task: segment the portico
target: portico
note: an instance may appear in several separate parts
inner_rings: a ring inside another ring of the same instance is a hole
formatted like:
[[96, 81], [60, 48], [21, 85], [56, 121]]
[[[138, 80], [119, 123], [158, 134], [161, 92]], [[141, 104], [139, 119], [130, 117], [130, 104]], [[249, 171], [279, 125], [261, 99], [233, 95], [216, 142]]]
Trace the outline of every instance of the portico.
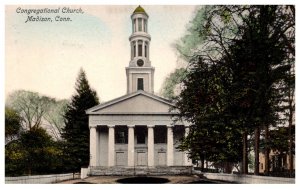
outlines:
[[[172, 104], [166, 100], [152, 94], [142, 91], [138, 91], [132, 94], [124, 96], [118, 99], [88, 110], [90, 127], [90, 166], [119, 166], [128, 167], [145, 166], [149, 167], [160, 166], [172, 166], [176, 165], [187, 166], [191, 164], [185, 152], [179, 152], [176, 148], [180, 140], [188, 131], [188, 124], [184, 122], [173, 123], [172, 118], [175, 113], [169, 112], [169, 109]], [[132, 106], [127, 108], [127, 104], [141, 106]], [[174, 130], [176, 128], [175, 134], [174, 138]], [[173, 158], [176, 153], [177, 157]]]

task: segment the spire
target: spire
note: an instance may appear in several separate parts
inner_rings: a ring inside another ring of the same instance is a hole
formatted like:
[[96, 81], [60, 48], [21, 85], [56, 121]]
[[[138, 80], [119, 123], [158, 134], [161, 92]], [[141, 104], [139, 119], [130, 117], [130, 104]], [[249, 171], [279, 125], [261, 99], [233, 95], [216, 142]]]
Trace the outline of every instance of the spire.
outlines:
[[145, 12], [144, 8], [139, 5], [134, 11], [133, 14], [141, 13], [144, 14], [149, 15]]
[[127, 68], [126, 66], [127, 84], [127, 93], [131, 93], [139, 90], [143, 90], [150, 93], [153, 93], [154, 85], [154, 67], [151, 66], [151, 62], [149, 58], [151, 36], [148, 33], [148, 19], [149, 17], [142, 6], [138, 6], [133, 12], [131, 16], [132, 24], [132, 33], [129, 38], [131, 50], [131, 59]]

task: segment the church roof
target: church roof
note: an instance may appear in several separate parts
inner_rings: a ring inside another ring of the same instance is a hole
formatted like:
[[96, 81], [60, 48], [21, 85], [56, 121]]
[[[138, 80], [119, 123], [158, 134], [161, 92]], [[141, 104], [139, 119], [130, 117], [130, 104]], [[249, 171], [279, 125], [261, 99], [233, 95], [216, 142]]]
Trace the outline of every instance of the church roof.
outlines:
[[[119, 104], [123, 102], [129, 101], [131, 99], [138, 97], [143, 96], [156, 102], [162, 105], [164, 105], [170, 108], [175, 106], [175, 105], [168, 100], [159, 96], [153, 94], [140, 90], [133, 93], [125, 95], [107, 102], [100, 104], [91, 108], [87, 110], [86, 111], [87, 114], [94, 114], [94, 113], [109, 107]], [[129, 108], [133, 106], [131, 105], [129, 105], [131, 106], [126, 109], [131, 109]]]
[[147, 15], [146, 11], [144, 10], [145, 9], [140, 6], [140, 5], [134, 10], [133, 14], [139, 13], [143, 13]]

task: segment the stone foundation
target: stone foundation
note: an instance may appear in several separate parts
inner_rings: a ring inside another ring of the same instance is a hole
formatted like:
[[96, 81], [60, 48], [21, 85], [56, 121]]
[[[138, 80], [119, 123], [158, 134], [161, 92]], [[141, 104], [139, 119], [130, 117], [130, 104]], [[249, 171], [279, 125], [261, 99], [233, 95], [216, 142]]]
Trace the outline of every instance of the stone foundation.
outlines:
[[181, 166], [161, 167], [107, 167], [95, 166], [89, 168], [89, 176], [148, 176], [169, 175], [192, 175], [192, 167], [190, 166]]

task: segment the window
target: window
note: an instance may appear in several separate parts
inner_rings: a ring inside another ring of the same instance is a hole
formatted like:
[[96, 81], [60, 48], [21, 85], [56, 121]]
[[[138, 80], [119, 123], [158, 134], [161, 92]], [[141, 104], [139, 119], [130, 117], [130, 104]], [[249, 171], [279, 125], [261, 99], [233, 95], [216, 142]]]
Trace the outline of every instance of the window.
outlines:
[[143, 43], [140, 39], [138, 42], [138, 56], [142, 56], [142, 43]]
[[147, 32], [147, 20], [145, 18], [144, 23], [144, 32]]
[[147, 57], [147, 43], [144, 48], [145, 48], [145, 57]]
[[126, 126], [119, 126], [114, 130], [116, 130], [115, 135], [115, 140], [116, 144], [127, 144], [128, 142], [128, 130]]
[[134, 47], [133, 50], [134, 48], [133, 52], [134, 50], [134, 57], [136, 57], [136, 45], [132, 46]]
[[138, 31], [142, 31], [142, 18], [138, 18]]
[[154, 142], [155, 144], [162, 143], [167, 143], [167, 128], [164, 126], [155, 126], [154, 129]]
[[137, 83], [137, 90], [144, 90], [143, 78], [138, 78]]
[[136, 127], [135, 130], [136, 135], [137, 139], [137, 144], [146, 144], [146, 140], [147, 130], [145, 127]]
[[135, 20], [132, 20], [132, 33], [136, 32], [135, 31]]
[[133, 41], [131, 45], [131, 59], [133, 59], [134, 55], [134, 50], [135, 42]]

